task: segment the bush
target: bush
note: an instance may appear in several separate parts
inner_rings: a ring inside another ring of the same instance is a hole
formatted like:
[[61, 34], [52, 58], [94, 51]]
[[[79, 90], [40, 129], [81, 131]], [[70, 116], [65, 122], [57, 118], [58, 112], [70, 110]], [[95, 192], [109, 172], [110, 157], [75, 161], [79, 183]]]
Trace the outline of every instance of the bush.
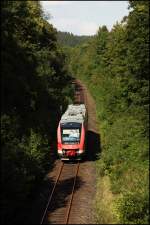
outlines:
[[119, 199], [117, 204], [119, 212], [120, 212], [120, 222], [123, 224], [148, 224], [149, 218], [149, 203], [147, 193], [147, 189], [146, 191], [140, 192], [126, 192], [121, 199]]

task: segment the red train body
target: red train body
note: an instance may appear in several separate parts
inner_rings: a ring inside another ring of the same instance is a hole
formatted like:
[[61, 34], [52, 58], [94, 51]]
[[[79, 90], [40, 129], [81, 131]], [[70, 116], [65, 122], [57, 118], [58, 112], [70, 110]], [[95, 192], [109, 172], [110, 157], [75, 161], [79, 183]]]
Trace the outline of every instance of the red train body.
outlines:
[[68, 108], [61, 118], [61, 119], [58, 126], [57, 133], [57, 140], [58, 144], [57, 146], [57, 150], [59, 157], [63, 160], [76, 159], [81, 160], [85, 154], [86, 146], [86, 141], [87, 121], [87, 114], [86, 109], [84, 104], [79, 104], [81, 105], [69, 105]]

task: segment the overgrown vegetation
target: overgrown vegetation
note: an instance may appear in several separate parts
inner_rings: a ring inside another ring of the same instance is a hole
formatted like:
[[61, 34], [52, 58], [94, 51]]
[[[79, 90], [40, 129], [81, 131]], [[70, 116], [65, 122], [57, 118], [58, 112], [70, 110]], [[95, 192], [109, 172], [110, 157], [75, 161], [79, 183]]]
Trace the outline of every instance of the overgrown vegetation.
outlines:
[[53, 164], [52, 154], [54, 149], [57, 123], [61, 115], [60, 105], [63, 111], [73, 96], [72, 88], [70, 84], [71, 78], [66, 65], [66, 56], [57, 41], [57, 32], [55, 28], [44, 19], [44, 15], [41, 9], [40, 3], [35, 1], [5, 1], [1, 3], [1, 20], [2, 24], [1, 29], [1, 67], [2, 71], [1, 96], [2, 107], [1, 110], [1, 138], [2, 148], [1, 171], [1, 183], [2, 193], [1, 197], [2, 211], [2, 224], [19, 223], [19, 215], [21, 218], [21, 209], [25, 211], [25, 206], [30, 204], [29, 200], [32, 199], [34, 193], [45, 174], [47, 170], [51, 168]]
[[148, 82], [149, 70], [148, 68], [149, 58], [148, 52], [149, 48], [149, 5], [148, 1], [129, 1], [130, 12], [128, 16], [123, 19], [121, 23], [117, 23], [109, 33], [106, 26], [100, 27], [97, 35], [87, 42], [75, 48], [70, 50], [71, 66], [74, 75], [85, 82], [96, 100], [97, 110], [97, 116], [99, 121], [102, 147], [102, 151], [96, 164], [98, 180], [97, 184], [96, 205], [96, 222], [100, 224], [106, 223], [110, 224], [114, 223], [127, 224], [149, 224], [149, 186], [148, 171], [149, 127], [148, 113], [149, 105], [148, 100], [149, 80]]

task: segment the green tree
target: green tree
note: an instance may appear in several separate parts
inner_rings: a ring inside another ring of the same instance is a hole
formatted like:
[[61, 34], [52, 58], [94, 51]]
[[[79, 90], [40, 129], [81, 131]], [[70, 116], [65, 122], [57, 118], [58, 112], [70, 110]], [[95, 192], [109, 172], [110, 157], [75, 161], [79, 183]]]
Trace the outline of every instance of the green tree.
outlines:
[[[148, 171], [149, 127], [149, 101], [149, 85], [148, 81], [149, 69], [148, 65], [149, 61], [149, 54], [148, 56], [149, 47], [148, 43], [149, 37], [149, 1], [129, 1], [129, 5], [130, 11], [128, 16], [123, 18], [122, 23], [116, 23], [109, 33], [106, 26], [102, 26], [94, 37], [89, 41], [71, 50], [70, 58], [71, 66], [74, 75], [86, 83], [94, 98], [95, 98], [100, 129], [102, 147], [102, 151], [99, 155], [99, 159], [97, 162], [98, 186], [100, 183], [100, 188], [106, 185], [103, 181], [110, 179], [110, 190], [114, 198], [110, 199], [109, 203], [112, 209], [113, 216], [109, 216], [105, 214], [109, 218], [104, 218], [104, 213], [103, 209], [108, 204], [103, 204], [109, 200], [102, 193], [98, 196], [99, 191], [97, 190], [97, 202], [101, 202], [97, 206], [97, 214], [96, 218], [98, 223], [103, 223], [103, 221], [110, 221], [110, 223], [137, 224], [148, 224], [149, 219], [148, 216], [149, 208]], [[109, 206], [106, 212], [110, 210]], [[104, 177], [99, 177], [99, 174]]]
[[51, 155], [55, 153], [51, 146], [55, 146], [57, 124], [60, 117], [60, 105], [62, 105], [64, 110], [69, 101], [71, 101], [71, 96], [72, 89], [70, 83], [72, 79], [66, 65], [66, 56], [57, 41], [57, 30], [43, 18], [43, 14], [40, 3], [35, 1], [3, 1], [1, 7], [1, 17], [2, 25], [1, 29], [2, 43], [2, 50], [1, 54], [2, 64], [1, 94], [2, 104], [1, 123], [2, 159], [2, 177], [1, 184], [3, 192], [2, 201], [3, 211], [2, 209], [3, 222], [7, 224], [22, 221], [18, 214], [24, 215], [18, 212], [15, 218], [16, 210], [26, 213], [25, 208], [30, 205], [30, 198], [38, 184], [41, 182], [47, 169], [52, 167], [54, 159]]

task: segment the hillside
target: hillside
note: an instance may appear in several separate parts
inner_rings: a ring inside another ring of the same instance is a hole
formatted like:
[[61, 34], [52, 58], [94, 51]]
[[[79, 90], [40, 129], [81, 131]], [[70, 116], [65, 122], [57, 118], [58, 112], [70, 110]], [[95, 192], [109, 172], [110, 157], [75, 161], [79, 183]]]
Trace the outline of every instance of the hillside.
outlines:
[[1, 183], [2, 193], [1, 203], [2, 201], [1, 220], [2, 224], [18, 224], [23, 222], [21, 216], [25, 214], [35, 196], [35, 194], [47, 171], [52, 168], [54, 159], [52, 156], [52, 147], [56, 141], [56, 130], [58, 121], [61, 114], [60, 106], [63, 111], [72, 99], [73, 92], [71, 84], [71, 79], [65, 62], [66, 56], [61, 48], [58, 44], [56, 34], [56, 29], [43, 18], [40, 3], [35, 1], [6, 1], [1, 4], [1, 14], [2, 24], [1, 29], [1, 58], [2, 66], [1, 93], [2, 99], [1, 106], [1, 129], [2, 159], [1, 168], [2, 175]]
[[57, 35], [58, 41], [61, 45], [65, 46], [74, 47], [85, 42], [86, 41], [92, 38], [94, 36], [81, 36], [75, 35], [71, 33], [67, 32], [64, 32], [58, 31]]
[[149, 62], [148, 46], [149, 34], [149, 8], [147, 1], [129, 1], [129, 5], [131, 10], [128, 17], [124, 19], [121, 23], [117, 23], [110, 32], [105, 25], [100, 27], [95, 37], [86, 43], [76, 47], [71, 51], [70, 63], [73, 75], [86, 84], [96, 102], [97, 115], [99, 123], [99, 130], [101, 137], [101, 144], [102, 150], [96, 163], [97, 171], [97, 189], [95, 203], [95, 219], [97, 224], [148, 224], [149, 218], [149, 148]]

